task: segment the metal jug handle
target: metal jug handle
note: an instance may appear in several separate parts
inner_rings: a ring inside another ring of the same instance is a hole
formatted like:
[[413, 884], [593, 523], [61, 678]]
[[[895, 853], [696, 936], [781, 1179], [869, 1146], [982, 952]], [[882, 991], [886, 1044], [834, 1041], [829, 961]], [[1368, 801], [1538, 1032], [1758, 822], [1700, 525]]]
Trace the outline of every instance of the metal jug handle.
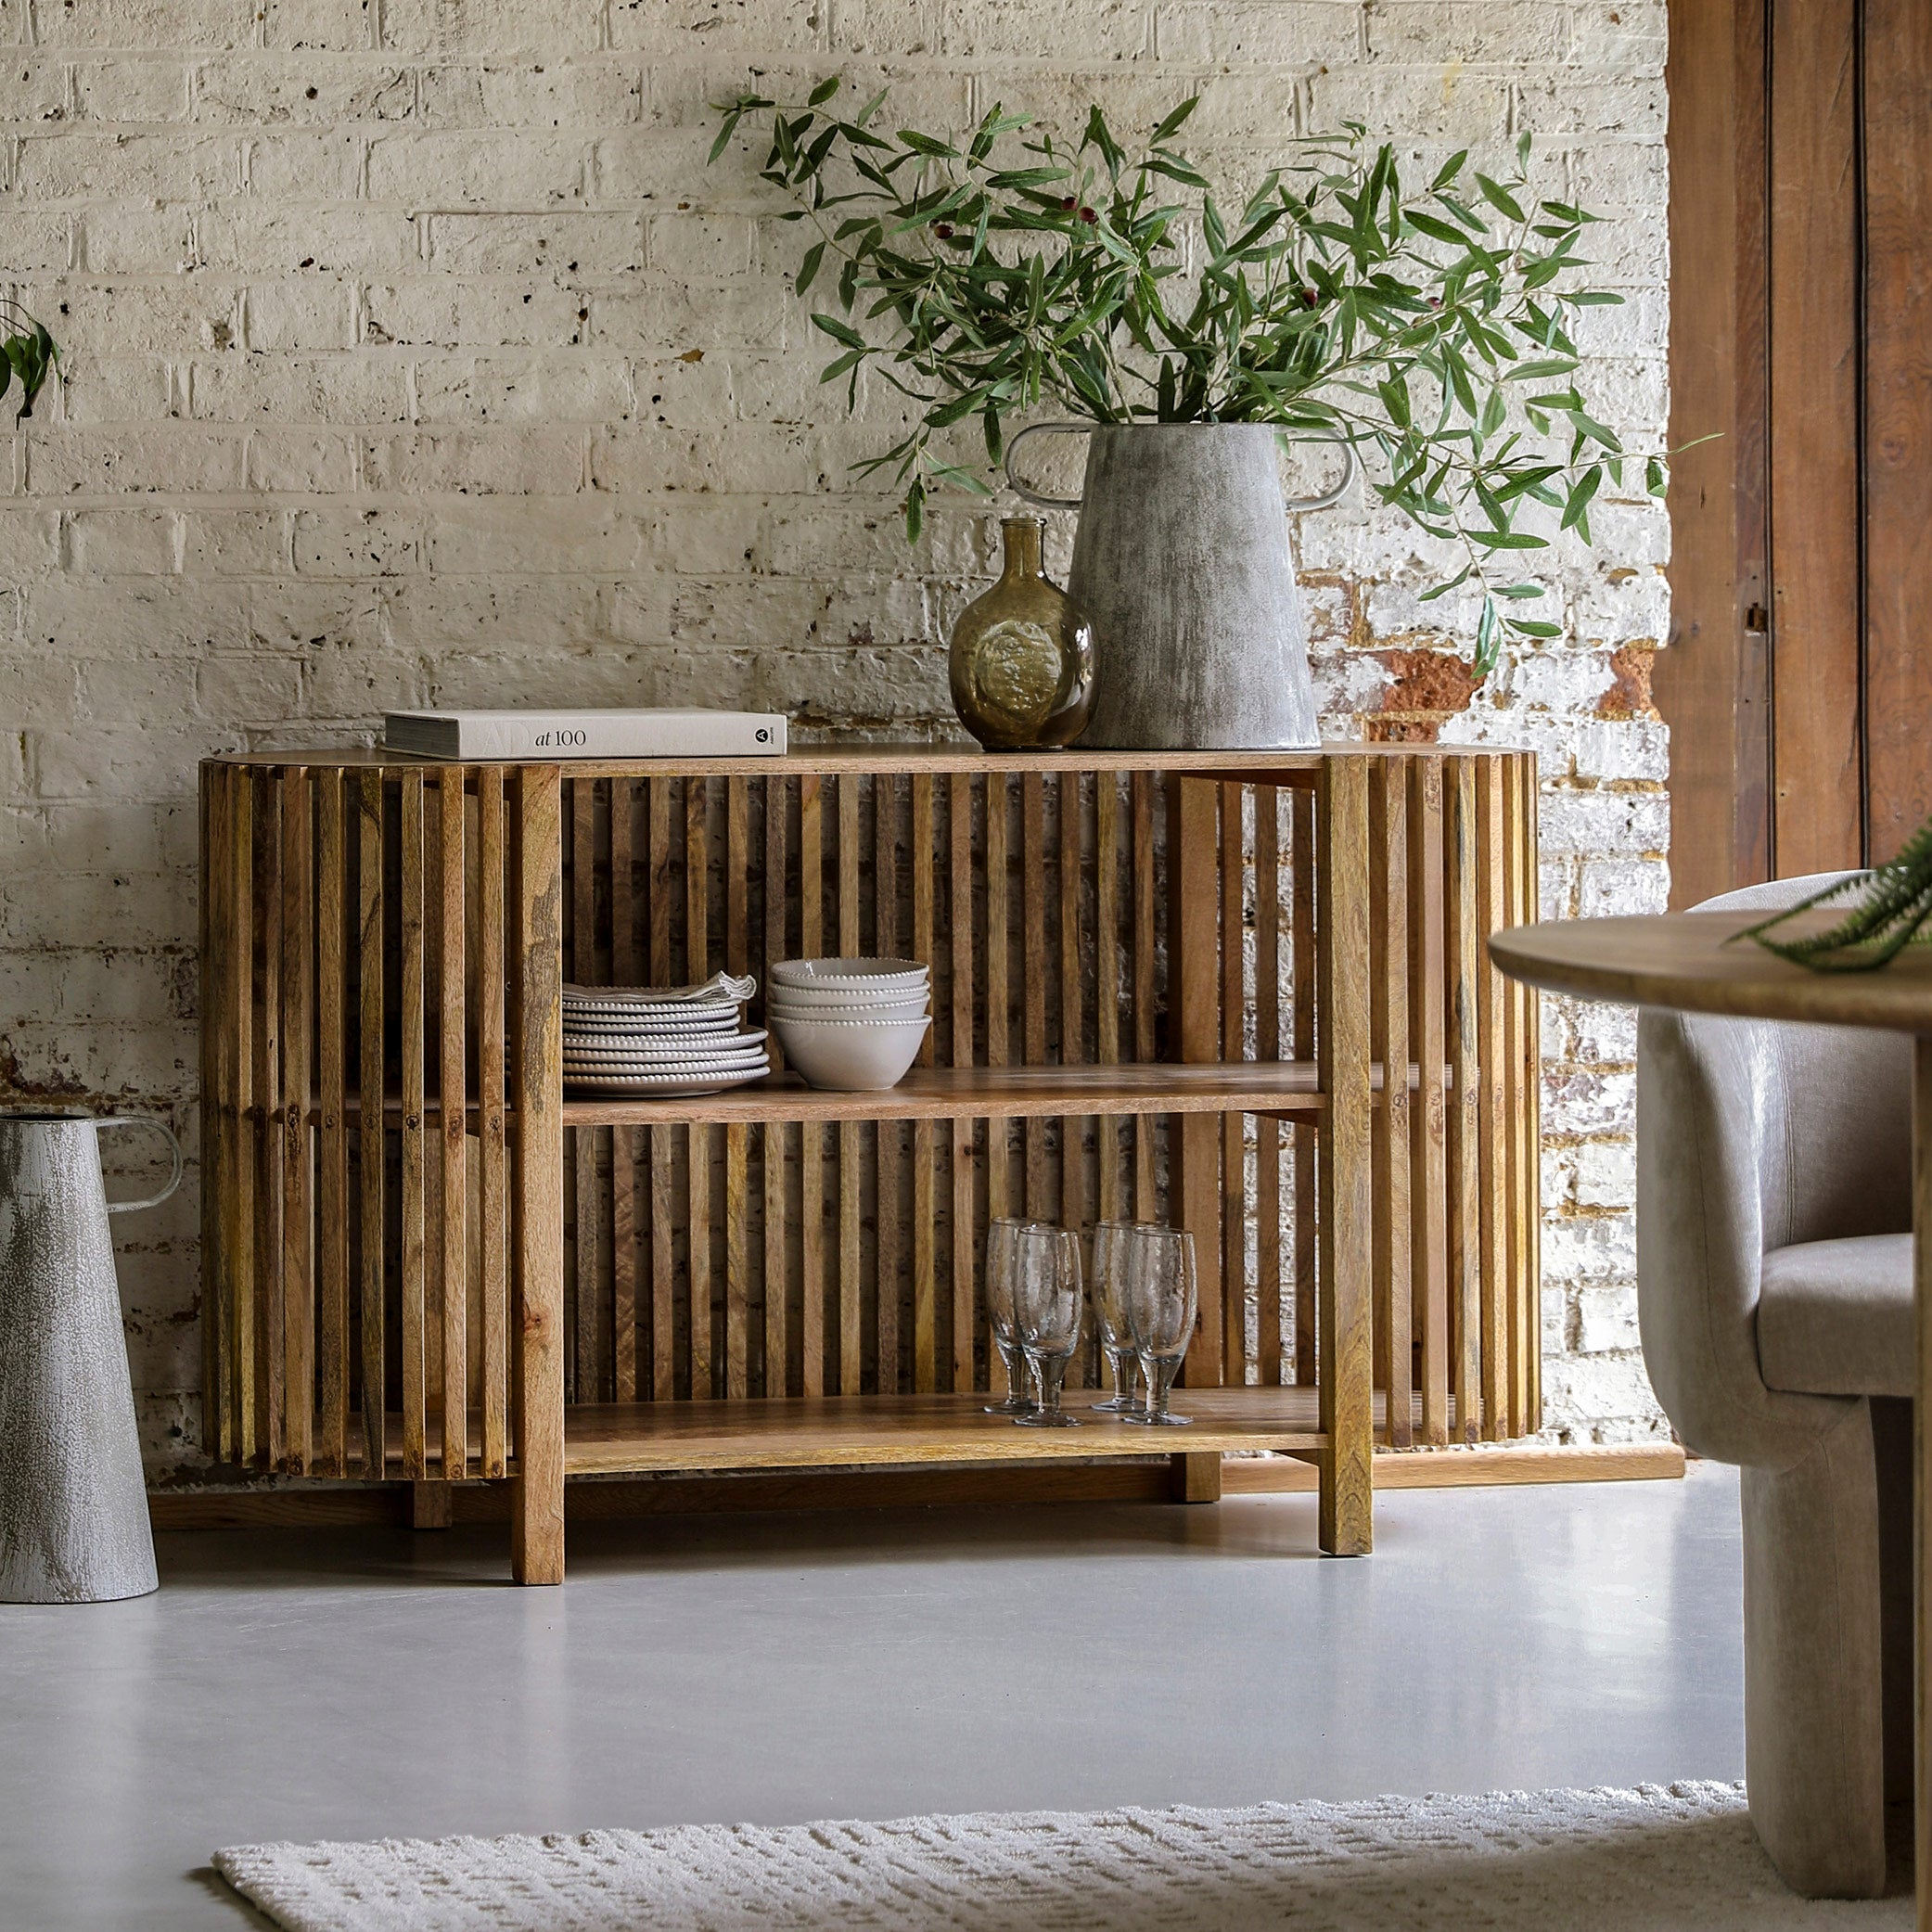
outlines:
[[112, 1127], [144, 1128], [160, 1134], [166, 1139], [172, 1155], [173, 1171], [169, 1182], [160, 1193], [144, 1199], [108, 1203], [108, 1213], [114, 1214], [154, 1208], [167, 1201], [178, 1188], [183, 1178], [184, 1167], [182, 1149], [174, 1132], [165, 1122], [152, 1118], [135, 1117], [101, 1117], [93, 1121], [97, 1131]]
[[1324, 509], [1334, 505], [1344, 495], [1353, 480], [1356, 467], [1352, 442], [1341, 436], [1311, 436], [1304, 440], [1333, 441], [1343, 450], [1344, 462], [1339, 480], [1325, 493], [1304, 498], [1292, 498], [1286, 501], [1285, 509], [1291, 514]]
[[1004, 464], [1007, 485], [1023, 500], [1038, 506], [1052, 508], [1080, 508], [1082, 499], [1079, 496], [1065, 498], [1039, 493], [1018, 480], [1014, 471], [1014, 460], [1020, 445], [1028, 437], [1039, 433], [1064, 433], [1085, 434], [1099, 426], [1091, 422], [1054, 421], [1030, 425], [1013, 437], [1007, 446]]

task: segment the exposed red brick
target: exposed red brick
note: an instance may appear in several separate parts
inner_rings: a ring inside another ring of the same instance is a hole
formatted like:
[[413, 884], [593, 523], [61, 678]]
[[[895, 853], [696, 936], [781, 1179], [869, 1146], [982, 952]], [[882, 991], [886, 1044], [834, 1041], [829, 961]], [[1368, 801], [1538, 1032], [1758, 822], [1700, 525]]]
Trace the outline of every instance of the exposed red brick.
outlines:
[[1652, 679], [1655, 651], [1649, 645], [1633, 644], [1621, 647], [1611, 655], [1610, 663], [1615, 681], [1596, 707], [1599, 716], [1621, 719], [1658, 717], [1652, 695]]
[[1383, 694], [1381, 709], [1384, 712], [1446, 714], [1468, 710], [1475, 688], [1469, 661], [1458, 655], [1423, 649], [1386, 650], [1376, 655], [1392, 680]]

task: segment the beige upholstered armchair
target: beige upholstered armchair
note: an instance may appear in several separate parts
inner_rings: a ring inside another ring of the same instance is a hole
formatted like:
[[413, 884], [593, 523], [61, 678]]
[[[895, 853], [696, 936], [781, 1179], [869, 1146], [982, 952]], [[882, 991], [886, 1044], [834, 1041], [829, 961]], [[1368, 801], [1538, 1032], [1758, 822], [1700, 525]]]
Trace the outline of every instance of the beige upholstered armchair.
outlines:
[[[1911, 1392], [1913, 1386], [1910, 1118], [1911, 1042], [1902, 1036], [1646, 1011], [1639, 1023], [1638, 1246], [1641, 1333], [1649, 1375], [1666, 1411], [1692, 1451], [1742, 1466], [1746, 1769], [1750, 1811], [1761, 1842], [1788, 1884], [1808, 1896], [1874, 1896], [1885, 1885], [1885, 1803], [1912, 1794]], [[1713, 899], [1698, 910], [1752, 911], [1790, 904], [1841, 875], [1777, 882]]]

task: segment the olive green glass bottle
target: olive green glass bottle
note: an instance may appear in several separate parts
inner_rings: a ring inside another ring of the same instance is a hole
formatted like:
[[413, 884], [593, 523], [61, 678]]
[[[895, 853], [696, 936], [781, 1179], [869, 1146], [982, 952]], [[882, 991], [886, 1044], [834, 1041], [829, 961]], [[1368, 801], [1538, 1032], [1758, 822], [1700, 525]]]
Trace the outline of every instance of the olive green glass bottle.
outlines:
[[1082, 612], [1042, 571], [1040, 518], [1019, 517], [1002, 519], [1005, 564], [1000, 582], [965, 609], [954, 629], [949, 648], [952, 700], [963, 723], [983, 746], [995, 750], [1067, 746], [1087, 723], [1093, 697], [1094, 642], [1091, 625]]

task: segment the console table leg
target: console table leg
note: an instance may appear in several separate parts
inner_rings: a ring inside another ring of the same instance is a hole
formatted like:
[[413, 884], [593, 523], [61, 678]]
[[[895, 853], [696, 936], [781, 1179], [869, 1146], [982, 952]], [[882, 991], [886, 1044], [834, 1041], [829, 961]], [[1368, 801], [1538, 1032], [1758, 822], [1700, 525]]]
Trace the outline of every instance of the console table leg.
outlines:
[[561, 1584], [564, 1575], [564, 1457], [560, 783], [557, 766], [518, 770], [514, 898], [516, 1035], [513, 1092], [517, 1113], [514, 1323], [516, 1418], [518, 1473], [513, 1484], [513, 1577], [519, 1584]]
[[425, 1480], [411, 1482], [411, 1527], [416, 1530], [446, 1529], [454, 1526], [453, 1487], [448, 1481]]
[[1373, 1236], [1369, 1001], [1369, 897], [1367, 774], [1362, 760], [1338, 760], [1325, 765], [1321, 791], [1317, 982], [1320, 1079], [1328, 1099], [1319, 1169], [1317, 1219], [1319, 1255], [1317, 1376], [1322, 1425], [1327, 1440], [1320, 1464], [1319, 1547], [1330, 1555], [1366, 1555], [1373, 1545]]
[[1217, 1452], [1175, 1453], [1170, 1457], [1173, 1500], [1187, 1503], [1218, 1503], [1222, 1498], [1222, 1455]]

